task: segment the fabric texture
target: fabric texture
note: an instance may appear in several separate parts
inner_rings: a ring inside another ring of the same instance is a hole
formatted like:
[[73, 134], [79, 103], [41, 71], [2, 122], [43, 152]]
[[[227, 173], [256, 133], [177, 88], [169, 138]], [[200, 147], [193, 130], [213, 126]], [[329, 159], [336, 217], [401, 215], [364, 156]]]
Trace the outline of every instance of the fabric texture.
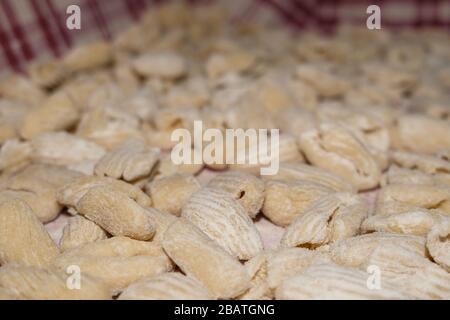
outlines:
[[[163, 0], [0, 0], [0, 72], [7, 70], [23, 71], [28, 63], [37, 59], [43, 59], [54, 56], [60, 56], [70, 48], [82, 42], [102, 38], [108, 40], [135, 20], [149, 7], [167, 2]], [[247, 21], [260, 16], [268, 16], [285, 22], [287, 26], [300, 29], [307, 28], [327, 30], [333, 30], [342, 23], [365, 24], [367, 6], [371, 4], [380, 5], [382, 14], [382, 27], [427, 27], [432, 26], [450, 29], [450, 0], [305, 0], [184, 0], [191, 5], [204, 5], [214, 2], [219, 2], [230, 9], [233, 22], [243, 20]], [[81, 8], [81, 30], [70, 30], [66, 27], [67, 7], [75, 4]]]

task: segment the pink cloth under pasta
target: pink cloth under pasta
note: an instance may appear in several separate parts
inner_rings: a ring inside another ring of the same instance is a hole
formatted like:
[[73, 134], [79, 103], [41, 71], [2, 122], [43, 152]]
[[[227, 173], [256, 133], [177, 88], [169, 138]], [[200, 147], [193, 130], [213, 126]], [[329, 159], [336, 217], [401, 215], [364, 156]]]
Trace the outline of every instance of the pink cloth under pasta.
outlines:
[[[26, 70], [26, 66], [34, 60], [54, 56], [58, 56], [80, 43], [95, 39], [112, 39], [115, 35], [141, 16], [146, 9], [171, 0], [0, 0], [0, 74], [8, 70], [21, 71]], [[282, 21], [288, 26], [301, 30], [305, 28], [333, 30], [342, 23], [349, 23], [364, 26], [367, 18], [366, 8], [371, 4], [379, 5], [382, 12], [382, 27], [435, 27], [450, 28], [450, 1], [444, 0], [329, 0], [184, 0], [191, 5], [207, 5], [214, 2], [219, 2], [231, 12], [231, 22], [247, 21], [260, 17]], [[69, 5], [78, 5], [81, 11], [82, 30], [68, 30], [66, 26], [67, 15], [66, 10]]]

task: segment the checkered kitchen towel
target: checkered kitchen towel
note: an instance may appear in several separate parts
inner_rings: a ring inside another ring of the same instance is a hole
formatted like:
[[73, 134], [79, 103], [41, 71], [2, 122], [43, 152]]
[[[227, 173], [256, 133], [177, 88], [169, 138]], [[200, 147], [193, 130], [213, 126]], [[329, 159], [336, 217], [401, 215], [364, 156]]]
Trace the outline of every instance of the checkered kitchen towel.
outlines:
[[[47, 56], [59, 56], [78, 43], [96, 38], [111, 39], [114, 35], [140, 16], [147, 7], [167, 2], [163, 0], [0, 0], [0, 74], [7, 69], [18, 71], [22, 71], [27, 64], [33, 60]], [[376, 4], [382, 8], [382, 27], [398, 27], [409, 26], [413, 27], [434, 26], [450, 29], [450, 0], [301, 0], [216, 0], [228, 7], [233, 14], [233, 21], [247, 20], [264, 15], [283, 20], [287, 25], [297, 28], [322, 28], [332, 29], [342, 22], [365, 24], [367, 5]], [[82, 30], [67, 30], [65, 21], [67, 17], [66, 10], [71, 3], [80, 6], [82, 15]], [[215, 0], [184, 0], [194, 5], [201, 5], [213, 2]]]

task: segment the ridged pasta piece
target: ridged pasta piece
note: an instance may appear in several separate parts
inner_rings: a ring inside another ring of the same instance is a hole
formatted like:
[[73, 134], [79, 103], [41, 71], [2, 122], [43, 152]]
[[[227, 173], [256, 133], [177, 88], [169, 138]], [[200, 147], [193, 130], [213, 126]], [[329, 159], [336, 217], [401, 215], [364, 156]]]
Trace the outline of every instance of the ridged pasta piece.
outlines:
[[274, 223], [281, 226], [287, 226], [293, 222], [297, 217], [302, 215], [313, 202], [324, 196], [334, 193], [334, 190], [314, 182], [304, 181], [289, 181], [267, 180], [265, 186], [265, 198], [262, 210], [263, 214]]
[[446, 220], [441, 223], [435, 225], [428, 234], [427, 237], [426, 246], [433, 260], [437, 263], [443, 268], [450, 272], [450, 220]]
[[112, 294], [108, 285], [96, 278], [88, 275], [82, 274], [80, 278], [80, 285], [79, 289], [76, 288], [70, 289], [68, 285], [69, 277], [72, 275], [62, 271], [58, 271], [51, 269], [45, 269], [12, 264], [0, 267], [0, 291], [4, 288], [14, 294], [14, 298], [28, 300], [108, 300], [112, 298]]
[[321, 299], [327, 300], [330, 299], [350, 300], [385, 299], [406, 299], [410, 297], [395, 288], [397, 287], [384, 281], [382, 283], [381, 289], [369, 289], [367, 282], [369, 274], [354, 268], [344, 267], [333, 264], [318, 264], [309, 267], [301, 273], [285, 280], [276, 290], [276, 299], [300, 300]]
[[119, 297], [119, 300], [212, 300], [213, 296], [209, 293], [207, 289], [197, 281], [180, 273], [170, 272], [172, 273], [165, 273], [149, 278], [143, 279], [130, 285], [123, 291]]
[[63, 252], [83, 245], [92, 242], [99, 240], [107, 239], [107, 233], [99, 226], [95, 223], [79, 215], [73, 217], [69, 218], [68, 222], [64, 228], [62, 236], [60, 240], [60, 248]]
[[247, 260], [255, 256], [263, 250], [263, 246], [261, 237], [251, 219], [242, 205], [229, 193], [220, 189], [206, 187], [193, 194], [183, 208], [181, 217], [185, 218], [195, 225], [208, 236], [215, 241], [226, 251], [232, 255], [242, 260]]
[[262, 207], [264, 199], [264, 182], [255, 176], [247, 173], [231, 171], [216, 176], [208, 183], [208, 187], [219, 188], [232, 194], [235, 199], [245, 208], [249, 216], [253, 218], [256, 216]]
[[109, 239], [99, 240], [67, 251], [53, 261], [53, 266], [60, 270], [65, 270], [71, 266], [78, 266], [82, 275], [89, 275], [100, 279], [109, 286], [114, 293], [119, 292], [124, 289], [130, 284], [142, 278], [159, 274], [172, 270], [173, 266], [171, 262], [162, 249], [161, 245], [155, 243], [135, 240], [124, 237], [114, 237]]
[[216, 298], [227, 299], [236, 297], [245, 292], [250, 286], [250, 277], [245, 268], [238, 260], [229, 254], [206, 235], [198, 228], [186, 220], [182, 218], [171, 225], [165, 233], [163, 241], [163, 248], [168, 255], [185, 274], [196, 279], [204, 285]]
[[0, 264], [17, 263], [30, 266], [43, 267], [48, 266], [53, 259], [59, 255], [59, 249], [50, 237], [42, 223], [38, 219], [29, 206], [23, 201], [16, 199], [0, 199]]
[[148, 193], [152, 200], [153, 206], [157, 209], [180, 217], [182, 208], [188, 200], [192, 194], [200, 189], [200, 184], [194, 176], [187, 174], [174, 174], [168, 176], [153, 180], [145, 186], [145, 191]]
[[321, 198], [315, 202], [302, 214], [297, 217], [287, 228], [281, 240], [281, 245], [287, 247], [303, 246], [310, 247], [316, 247], [342, 239], [349, 238], [359, 233], [362, 221], [367, 217], [368, 211], [368, 207], [365, 201], [360, 198], [360, 196], [348, 193], [336, 193]]
[[135, 239], [142, 240], [149, 240], [154, 236], [156, 228], [155, 223], [147, 213], [145, 208], [141, 206], [126, 194], [111, 188], [99, 186], [89, 189], [84, 196], [80, 199], [76, 205], [76, 210], [87, 218], [93, 221], [109, 233], [116, 236], [128, 236]]

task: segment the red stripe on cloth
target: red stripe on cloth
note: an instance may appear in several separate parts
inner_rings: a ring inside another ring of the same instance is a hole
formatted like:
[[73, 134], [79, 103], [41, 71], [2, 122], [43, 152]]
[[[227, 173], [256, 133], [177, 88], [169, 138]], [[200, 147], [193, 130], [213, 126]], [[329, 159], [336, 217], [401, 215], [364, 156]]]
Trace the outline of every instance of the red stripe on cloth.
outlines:
[[416, 15], [414, 25], [417, 27], [419, 27], [423, 25], [423, 15], [422, 17], [423, 10], [422, 5], [422, 1], [418, 0], [414, 1], [416, 2], [415, 7], [414, 5], [416, 11]]
[[3, 8], [9, 22], [12, 31], [16, 39], [19, 41], [22, 53], [25, 59], [28, 61], [32, 60], [34, 57], [34, 53], [25, 33], [22, 27], [17, 18], [16, 13], [8, 0], [0, 0], [1, 7]]
[[34, 10], [34, 12], [37, 16], [37, 22], [40, 28], [40, 29], [44, 36], [48, 45], [50, 48], [54, 56], [60, 56], [61, 53], [59, 49], [59, 46], [52, 33], [51, 28], [48, 22], [41, 9], [40, 5], [37, 0], [30, 0], [30, 2]]
[[58, 29], [63, 40], [67, 47], [70, 47], [72, 44], [72, 40], [70, 34], [67, 30], [66, 27], [62, 21], [64, 21], [63, 14], [56, 9], [52, 0], [46, 0], [47, 5], [53, 18], [56, 21]]
[[433, 26], [437, 26], [439, 25], [438, 10], [438, 6], [439, 4], [437, 0], [433, 0], [432, 3], [432, 17], [430, 23]]
[[99, 31], [101, 32], [102, 36], [105, 40], [109, 40], [111, 39], [111, 35], [108, 28], [108, 25], [105, 19], [97, 0], [87, 0], [87, 3], [91, 10], [91, 13], [94, 19], [94, 21]]
[[321, 19], [320, 12], [316, 9], [320, 9], [320, 5], [319, 4], [319, 8], [311, 8], [310, 4], [305, 3], [300, 0], [292, 0], [290, 1], [291, 5], [290, 12], [296, 16], [298, 20], [299, 15], [300, 16], [305, 20], [309, 21], [313, 23], [317, 23], [321, 21]]
[[150, 5], [154, 4], [156, 2], [153, 0], [135, 0], [137, 9], [139, 10], [139, 16], [143, 14], [146, 8]]
[[145, 11], [148, 6], [152, 4], [152, 1], [150, 0], [134, 0], [139, 13], [138, 15], [141, 16]]
[[150, 0], [146, 0], [148, 1], [142, 0], [137, 0], [138, 4], [138, 8], [141, 10], [145, 9], [149, 4], [150, 3], [151, 5], [152, 1]]
[[128, 12], [133, 19], [133, 20], [137, 20], [138, 18], [138, 9], [137, 9], [133, 0], [123, 0]]
[[289, 9], [284, 6], [283, 6], [275, 0], [259, 0], [261, 4], [264, 4], [269, 6], [273, 9], [277, 10], [278, 13], [284, 18], [286, 22], [290, 23], [290, 24], [298, 27], [302, 27], [306, 24], [305, 23], [297, 18]]
[[15, 54], [10, 46], [11, 42], [8, 35], [0, 23], [0, 45], [1, 47], [5, 57], [10, 67], [11, 67], [16, 71], [23, 71], [22, 68], [21, 63]]
[[[317, 27], [322, 29], [322, 31], [329, 32], [333, 32], [338, 24], [339, 24], [339, 20], [338, 9], [340, 7], [342, 0], [320, 0], [318, 4], [320, 10], [326, 8], [327, 10], [326, 12], [322, 11], [317, 11], [320, 12], [316, 15], [317, 21]], [[314, 10], [314, 8], [311, 9]]]

